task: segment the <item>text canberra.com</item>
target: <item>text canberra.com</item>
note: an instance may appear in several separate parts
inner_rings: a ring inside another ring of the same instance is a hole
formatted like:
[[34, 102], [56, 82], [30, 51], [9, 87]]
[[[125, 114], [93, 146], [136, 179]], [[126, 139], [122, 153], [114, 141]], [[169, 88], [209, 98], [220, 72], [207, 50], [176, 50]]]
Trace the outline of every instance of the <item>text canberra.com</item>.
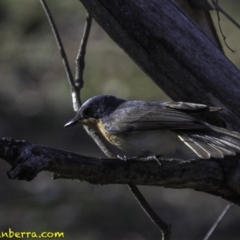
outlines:
[[41, 239], [48, 238], [64, 238], [64, 233], [62, 232], [42, 232], [38, 234], [36, 232], [18, 231], [14, 231], [10, 228], [9, 227], [8, 231], [0, 231], [0, 238], [9, 238], [9, 239], [13, 238], [17, 238], [21, 239], [26, 238], [43, 238]]

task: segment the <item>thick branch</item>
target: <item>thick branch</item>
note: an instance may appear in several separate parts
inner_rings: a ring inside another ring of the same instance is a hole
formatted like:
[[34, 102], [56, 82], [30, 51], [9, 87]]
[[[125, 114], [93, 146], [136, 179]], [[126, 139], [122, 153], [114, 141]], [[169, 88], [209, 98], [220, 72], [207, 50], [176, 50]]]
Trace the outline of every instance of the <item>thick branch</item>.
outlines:
[[228, 159], [219, 161], [215, 160], [199, 160], [184, 162], [175, 160], [169, 161], [162, 161], [160, 167], [156, 161], [145, 162], [138, 160], [129, 160], [127, 163], [118, 159], [100, 159], [84, 156], [69, 152], [31, 144], [24, 141], [17, 141], [9, 138], [0, 140], [0, 157], [12, 165], [11, 169], [8, 173], [9, 178], [16, 179], [32, 180], [40, 171], [49, 171], [72, 178], [96, 184], [123, 184], [130, 183], [138, 185], [143, 185], [162, 186], [170, 188], [189, 188], [213, 194], [219, 196], [239, 205], [240, 205], [240, 186], [239, 188], [240, 175], [238, 174], [240, 166], [238, 160]]
[[216, 46], [183, 12], [174, 1], [162, 0], [163, 1], [153, 0], [146, 1], [122, 0], [111, 1], [105, 0], [80, 0], [95, 19], [108, 34], [153, 80], [160, 87], [174, 100], [198, 102], [222, 107], [227, 110], [221, 112], [222, 116], [230, 126], [236, 129], [240, 129], [240, 96], [239, 92], [240, 86], [240, 73], [236, 67], [228, 60]]
[[214, 42], [217, 47], [223, 51], [217, 32], [210, 14], [210, 10], [213, 10], [213, 7], [209, 4], [207, 0], [175, 0], [178, 4], [191, 19], [191, 20], [195, 22], [200, 29]]

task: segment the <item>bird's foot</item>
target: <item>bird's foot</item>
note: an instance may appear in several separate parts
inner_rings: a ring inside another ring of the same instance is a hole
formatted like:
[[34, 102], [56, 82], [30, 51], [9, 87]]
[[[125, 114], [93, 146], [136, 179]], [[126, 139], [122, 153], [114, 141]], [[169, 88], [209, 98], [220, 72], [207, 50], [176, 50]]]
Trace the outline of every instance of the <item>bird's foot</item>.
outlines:
[[124, 156], [117, 155], [117, 158], [125, 162], [128, 160], [130, 159], [128, 157], [124, 155]]
[[201, 158], [197, 157], [196, 158], [184, 160], [181, 160], [181, 164], [190, 163], [194, 161], [201, 160]]
[[172, 158], [165, 158], [160, 155], [152, 155], [146, 154], [143, 154], [139, 155], [131, 157], [121, 156], [117, 155], [118, 158], [126, 163], [130, 160], [148, 161], [156, 161], [160, 167], [162, 164], [162, 162], [171, 161], [178, 161], [182, 163], [187, 163], [198, 160], [200, 158], [196, 158], [187, 160]]
[[144, 156], [136, 157], [136, 159], [144, 161], [149, 161], [153, 160], [157, 162], [160, 167], [162, 165], [162, 161], [163, 162], [178, 161], [182, 163], [188, 163], [192, 161], [198, 160], [198, 158], [188, 160], [173, 158], [169, 158], [163, 157], [160, 155], [153, 155], [149, 156]]
[[159, 166], [163, 165], [161, 163], [161, 156], [155, 155], [153, 155], [151, 156], [144, 157], [146, 158], [142, 160], [145, 161], [152, 161], [153, 160], [157, 162]]
[[128, 157], [124, 155], [124, 156], [117, 155], [117, 158], [125, 163], [129, 173], [130, 170], [130, 166], [128, 160], [131, 158], [128, 158]]
[[117, 155], [117, 158], [121, 160], [127, 162], [125, 161], [132, 160], [143, 160], [143, 161], [148, 159], [145, 159], [149, 156], [147, 155], [139, 155], [131, 157], [128, 157], [124, 155], [124, 156]]
[[160, 159], [161, 161], [161, 156], [154, 155], [150, 156], [145, 154], [141, 154], [143, 155], [140, 155], [128, 158], [125, 160], [133, 160], [148, 161], [153, 161], [151, 160], [157, 161], [158, 165], [161, 166], [161, 164]]

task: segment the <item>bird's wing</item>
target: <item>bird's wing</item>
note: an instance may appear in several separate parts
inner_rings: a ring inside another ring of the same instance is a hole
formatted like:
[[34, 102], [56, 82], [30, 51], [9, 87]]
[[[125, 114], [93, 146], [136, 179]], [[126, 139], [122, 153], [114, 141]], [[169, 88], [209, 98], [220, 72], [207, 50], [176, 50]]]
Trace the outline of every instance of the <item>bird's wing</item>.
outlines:
[[184, 102], [164, 102], [163, 105], [170, 108], [180, 110], [186, 112], [192, 113], [197, 112], [195, 113], [210, 112], [214, 112], [222, 110], [222, 108], [220, 107], [211, 107], [207, 105], [203, 104], [199, 104]]
[[112, 113], [110, 115], [106, 120], [104, 126], [106, 131], [111, 132], [117, 133], [132, 132], [146, 130], [167, 129], [171, 130], [190, 129], [202, 129], [208, 127], [202, 123], [192, 116], [184, 112], [167, 107], [161, 104], [153, 105], [155, 104], [148, 104], [130, 105], [126, 104]]

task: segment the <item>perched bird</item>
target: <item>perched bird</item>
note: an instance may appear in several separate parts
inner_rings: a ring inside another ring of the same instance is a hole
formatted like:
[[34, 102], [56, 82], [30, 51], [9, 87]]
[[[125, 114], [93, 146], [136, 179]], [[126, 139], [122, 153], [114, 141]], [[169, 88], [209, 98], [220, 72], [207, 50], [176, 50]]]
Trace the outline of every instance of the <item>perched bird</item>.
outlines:
[[201, 115], [221, 110], [216, 107], [208, 107], [207, 105], [182, 102], [167, 102], [145, 101], [129, 101], [108, 95], [102, 95], [93, 97], [86, 101], [79, 109], [75, 117], [64, 126], [67, 127], [77, 124], [85, 125], [101, 133], [107, 141], [126, 152], [133, 153], [139, 156], [150, 156], [154, 155], [159, 156], [167, 155], [176, 151], [186, 145], [200, 158], [207, 159], [212, 158], [224, 158], [225, 155], [233, 156], [240, 152], [240, 133], [215, 126], [201, 120]]

